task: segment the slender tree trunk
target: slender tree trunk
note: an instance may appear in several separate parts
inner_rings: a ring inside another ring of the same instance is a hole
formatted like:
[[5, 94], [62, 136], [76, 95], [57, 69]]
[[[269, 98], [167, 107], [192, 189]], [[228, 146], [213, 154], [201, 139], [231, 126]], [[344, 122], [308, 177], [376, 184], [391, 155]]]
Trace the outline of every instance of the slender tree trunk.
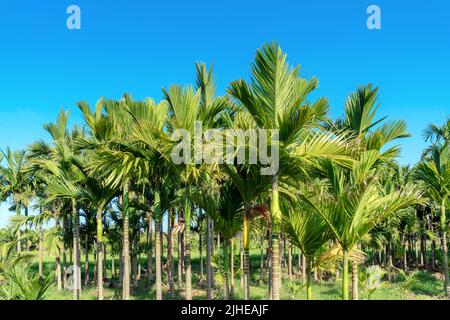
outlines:
[[88, 236], [86, 234], [85, 239], [85, 255], [84, 274], [84, 285], [87, 286], [89, 282], [89, 252], [88, 248], [89, 248], [88, 240]]
[[200, 270], [200, 279], [203, 280], [204, 278], [204, 269], [203, 252], [203, 242], [201, 229], [199, 226], [199, 233], [198, 231], [199, 237], [199, 246]]
[[436, 270], [436, 242], [434, 239], [431, 244], [431, 268], [433, 271]]
[[[304, 267], [306, 275], [306, 284], [307, 300], [312, 300], [312, 288], [311, 281], [312, 283], [311, 268], [311, 263], [310, 259], [305, 258], [304, 263]], [[303, 257], [305, 257], [304, 254]]]
[[352, 299], [355, 300], [359, 300], [359, 296], [358, 279], [358, 265], [356, 261], [352, 261]]
[[79, 213], [77, 207], [76, 209], [76, 204], [75, 200], [72, 200], [73, 224], [74, 229], [73, 234], [73, 265], [74, 263], [73, 270], [73, 300], [80, 300], [81, 286], [80, 251], [80, 228]]
[[307, 265], [306, 258], [304, 254], [301, 254], [302, 260], [302, 279], [303, 283], [305, 283], [307, 279], [306, 280], [307, 274], [307, 270], [306, 270]]
[[39, 279], [42, 279], [43, 277], [43, 241], [42, 236], [43, 238], [42, 231], [42, 224], [43, 223], [39, 222], [38, 227], [38, 239], [39, 243], [38, 262], [38, 275]]
[[273, 270], [272, 297], [273, 300], [280, 300], [281, 278], [280, 258], [279, 233], [279, 225], [281, 221], [281, 213], [279, 205], [278, 177], [279, 175], [273, 175], [272, 188], [271, 211], [272, 220], [274, 225], [274, 229], [272, 239], [272, 266]]
[[348, 300], [349, 296], [348, 290], [349, 288], [348, 278], [349, 274], [349, 259], [347, 250], [343, 250], [343, 273], [342, 278], [343, 276], [342, 285], [342, 299], [344, 300]]
[[124, 266], [123, 255], [123, 251], [121, 251], [119, 255], [119, 280], [120, 286], [123, 286], [123, 282]]
[[225, 271], [224, 278], [225, 278], [224, 285], [224, 300], [228, 300], [229, 298], [229, 269], [230, 271], [229, 264], [229, 252], [228, 248], [229, 248], [229, 241], [224, 239], [222, 247], [223, 252], [224, 264], [224, 273]]
[[57, 291], [61, 291], [62, 289], [62, 278], [61, 267], [60, 258], [58, 255], [56, 258], [56, 273], [57, 287]]
[[272, 300], [279, 300], [280, 298], [281, 276], [281, 271], [279, 249], [280, 249], [279, 244], [279, 234], [274, 234], [272, 237], [272, 259], [273, 277]]
[[422, 234], [421, 237], [421, 265], [428, 269], [427, 255], [426, 252], [426, 235]]
[[161, 264], [162, 266], [161, 259], [161, 232], [160, 234], [161, 225], [160, 218], [155, 218], [155, 242], [156, 256], [155, 254], [156, 260], [156, 299], [158, 300], [162, 300], [162, 271]]
[[244, 297], [245, 301], [250, 299], [250, 267], [249, 252], [250, 230], [250, 222], [248, 218], [244, 216], [243, 237], [243, 252], [244, 250], [243, 256], [244, 278]]
[[241, 272], [240, 283], [240, 287], [245, 289], [244, 278], [244, 258], [243, 241], [243, 234], [241, 234], [240, 239], [240, 248], [239, 252], [240, 258], [240, 266]]
[[293, 271], [292, 270], [292, 247], [290, 243], [288, 245], [288, 274], [289, 280], [292, 280]]
[[102, 247], [103, 249], [103, 262], [102, 279], [101, 277], [102, 281], [107, 278], [107, 246], [105, 242]]
[[212, 277], [211, 256], [211, 220], [209, 216], [209, 214], [206, 219], [206, 265], [207, 281], [207, 285], [206, 290], [207, 300], [211, 300], [212, 296]]
[[268, 250], [267, 263], [267, 267], [269, 271], [268, 280], [268, 299], [272, 299], [273, 291], [273, 244], [272, 239], [273, 235], [271, 229], [269, 229], [268, 234]]
[[[20, 227], [17, 231], [17, 252], [20, 257], [21, 251], [21, 242], [20, 237], [21, 239], [21, 234]], [[19, 218], [20, 214], [20, 208], [19, 204], [16, 204], [16, 214]]]
[[128, 204], [129, 198], [128, 200], [129, 194], [129, 182], [127, 181], [123, 186], [122, 206], [123, 208], [123, 276], [122, 299], [125, 300], [130, 300], [130, 253], [129, 230], [129, 213]]
[[[178, 288], [182, 288], [183, 262], [184, 258], [183, 253], [183, 240], [182, 242], [183, 232], [179, 231], [177, 236], [178, 242], [178, 257], [177, 261], [178, 273], [177, 279], [178, 283]], [[178, 214], [178, 223], [180, 224], [182, 220], [180, 219], [181, 217], [181, 211], [179, 211]]]
[[444, 292], [446, 297], [450, 296], [449, 295], [449, 281], [448, 258], [447, 235], [446, 229], [447, 225], [446, 220], [446, 210], [445, 203], [446, 199], [444, 199], [441, 206], [440, 229], [441, 227], [441, 244], [443, 257], [443, 261], [444, 283]]
[[168, 269], [168, 278], [169, 290], [169, 294], [171, 298], [175, 298], [174, 277], [174, 273], [173, 252], [173, 239], [172, 235], [173, 223], [173, 217], [172, 212], [169, 208], [168, 215], [168, 220], [167, 241], [167, 247]]
[[186, 232], [185, 237], [185, 258], [186, 280], [186, 294], [185, 296], [186, 300], [192, 300], [192, 285], [191, 262], [191, 232], [190, 228], [191, 224], [191, 205], [188, 198], [190, 192], [189, 187], [186, 187], [185, 203], [184, 210], [186, 226], [185, 231]]
[[147, 239], [148, 243], [147, 262], [147, 273], [148, 283], [150, 286], [153, 280], [153, 253], [152, 249], [153, 243], [153, 239], [152, 232], [153, 234], [152, 227], [153, 223], [152, 218], [152, 214], [153, 213], [149, 212], [147, 214], [148, 220]]
[[235, 278], [234, 259], [234, 241], [233, 237], [230, 241], [230, 265], [231, 269], [230, 278], [230, 290], [231, 298], [234, 298], [235, 292]]
[[131, 261], [132, 274], [131, 289], [132, 291], [137, 285], [137, 255], [136, 253], [137, 243], [135, 238], [132, 244]]
[[64, 288], [67, 288], [67, 264], [66, 249], [64, 241], [63, 242], [63, 284]]
[[264, 280], [264, 238], [263, 234], [261, 234], [260, 239], [260, 265], [259, 280], [260, 284], [262, 284]]
[[115, 262], [115, 258], [114, 254], [111, 254], [111, 276], [112, 278], [116, 278]]

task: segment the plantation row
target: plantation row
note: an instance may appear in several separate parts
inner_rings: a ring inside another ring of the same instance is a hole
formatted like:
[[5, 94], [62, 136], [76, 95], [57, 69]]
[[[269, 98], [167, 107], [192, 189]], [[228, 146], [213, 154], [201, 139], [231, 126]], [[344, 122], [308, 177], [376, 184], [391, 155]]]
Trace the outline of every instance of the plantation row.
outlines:
[[[195, 86], [174, 85], [163, 91], [164, 99], [157, 103], [153, 100], [135, 101], [126, 93], [120, 101], [101, 98], [93, 109], [85, 102], [77, 103], [84, 119], [84, 125], [67, 128], [69, 113], [61, 111], [56, 122], [44, 125], [51, 139], [35, 141], [24, 151], [4, 150], [0, 168], [0, 201], [9, 203], [16, 213], [9, 226], [0, 232], [0, 296], [6, 299], [43, 299], [54, 282], [58, 291], [72, 287], [73, 299], [79, 299], [83, 289], [94, 281], [98, 300], [104, 299], [106, 287], [121, 287], [121, 299], [130, 300], [131, 292], [142, 282], [155, 287], [156, 299], [180, 295], [189, 301], [197, 295], [195, 288], [204, 286], [207, 299], [235, 297], [235, 278], [240, 279], [244, 299], [252, 299], [251, 285], [267, 283], [267, 298], [279, 300], [283, 279], [302, 278], [308, 299], [313, 299], [313, 282], [340, 281], [342, 299], [357, 299], [361, 285], [372, 292], [378, 288], [385, 272], [389, 281], [400, 271], [407, 275], [414, 270], [427, 269], [441, 279], [443, 295], [448, 298], [447, 205], [450, 189], [450, 122], [441, 127], [431, 124], [423, 133], [429, 144], [419, 163], [412, 167], [399, 165], [396, 160], [400, 153], [398, 140], [409, 137], [405, 121], [377, 117], [378, 89], [370, 85], [360, 87], [348, 97], [341, 119], [330, 119], [327, 98], [310, 101], [309, 96], [318, 86], [318, 79], [301, 79], [298, 67], [291, 66], [277, 44], [268, 44], [257, 50], [249, 81], [240, 80], [230, 83], [224, 96], [217, 96], [213, 70], [197, 63]], [[205, 150], [225, 151], [223, 146], [202, 136], [179, 149], [181, 139], [172, 139], [178, 129], [196, 137], [196, 123], [202, 123], [202, 130], [219, 129], [223, 134], [236, 133], [236, 155], [242, 150], [247, 156], [254, 152], [255, 142], [251, 136], [239, 138], [238, 132], [268, 130], [267, 143], [271, 163], [232, 160], [218, 163], [173, 163], [174, 150], [196, 154], [199, 145]], [[259, 250], [259, 274], [254, 277], [255, 265], [250, 263], [250, 247]], [[51, 273], [44, 272], [43, 262], [48, 256], [55, 260], [55, 270]], [[36, 253], [38, 257], [38, 273], [34, 275], [31, 266]], [[199, 256], [195, 264], [191, 260], [193, 245]], [[95, 267], [90, 266], [90, 253], [94, 257]], [[270, 176], [261, 172], [270, 167]]]

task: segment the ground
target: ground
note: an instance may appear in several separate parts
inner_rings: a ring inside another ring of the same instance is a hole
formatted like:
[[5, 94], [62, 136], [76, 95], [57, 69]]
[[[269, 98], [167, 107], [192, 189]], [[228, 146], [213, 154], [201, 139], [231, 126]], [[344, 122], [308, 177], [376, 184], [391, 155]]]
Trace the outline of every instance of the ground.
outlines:
[[[416, 300], [439, 299], [443, 299], [443, 285], [436, 274], [425, 271], [419, 271], [414, 276], [407, 287], [404, 281], [398, 280], [391, 282], [385, 281], [382, 287], [373, 293], [371, 297], [372, 300]], [[340, 281], [334, 282], [313, 283], [313, 299], [320, 300], [339, 300], [341, 296], [341, 286]], [[259, 258], [255, 250], [251, 256], [253, 273], [252, 278], [251, 295], [252, 299], [258, 300], [267, 298], [267, 282], [257, 286]], [[306, 299], [305, 289], [302, 285], [301, 280], [294, 280], [290, 282], [284, 279], [281, 294], [281, 299]], [[155, 299], [155, 289], [154, 285], [150, 288], [148, 287], [144, 273], [142, 278], [137, 287], [133, 288], [131, 294], [131, 298], [136, 300]], [[199, 285], [198, 271], [199, 261], [198, 254], [194, 252], [192, 258], [193, 272], [193, 291], [194, 299], [204, 299], [206, 295], [204, 285]], [[55, 285], [51, 286], [46, 295], [46, 299], [53, 300], [57, 300], [72, 299], [72, 292], [66, 289], [58, 292]], [[118, 280], [113, 281], [108, 281], [105, 285], [104, 293], [107, 300], [120, 298], [121, 290], [117, 287]], [[96, 286], [93, 283], [83, 288], [81, 294], [81, 299], [88, 300], [96, 299]], [[43, 266], [46, 273], [53, 271], [55, 267], [54, 258], [45, 256]], [[236, 276], [235, 283], [235, 299], [243, 299], [243, 291], [240, 287], [240, 279]], [[111, 260], [107, 259], [107, 273], [109, 279], [111, 275]], [[363, 290], [360, 290], [360, 299], [368, 299], [367, 293]], [[176, 295], [176, 299], [183, 299], [183, 291], [179, 290]], [[93, 279], [93, 257], [91, 257], [91, 279]], [[110, 283], [116, 284], [117, 288], [107, 288]], [[31, 267], [37, 271], [37, 261]], [[218, 288], [216, 294], [220, 295], [223, 292]], [[145, 258], [142, 256], [142, 265], [146, 264]], [[165, 298], [169, 298], [166, 291], [164, 292]], [[163, 290], [165, 291], [165, 287], [163, 283]], [[118, 265], [116, 257], [116, 267]], [[177, 282], [175, 279], [175, 287]]]

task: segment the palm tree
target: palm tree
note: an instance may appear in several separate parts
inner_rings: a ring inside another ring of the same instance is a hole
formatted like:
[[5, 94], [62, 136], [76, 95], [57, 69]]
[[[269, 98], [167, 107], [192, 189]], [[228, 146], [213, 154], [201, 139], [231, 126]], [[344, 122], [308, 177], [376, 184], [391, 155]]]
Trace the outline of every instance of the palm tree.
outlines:
[[[214, 80], [212, 74], [212, 69], [208, 72], [204, 65], [197, 65], [197, 89], [190, 86], [182, 88], [177, 85], [172, 85], [167, 91], [163, 90], [171, 115], [169, 126], [169, 132], [173, 133], [179, 130], [189, 133], [191, 137], [195, 137], [196, 125], [200, 122], [204, 131], [219, 126], [217, 120], [224, 108], [226, 101], [225, 99], [214, 98], [215, 91]], [[197, 181], [202, 169], [194, 163], [186, 163], [177, 167], [181, 183], [184, 188], [184, 217], [186, 226], [185, 241], [186, 292], [186, 300], [192, 300], [192, 280], [190, 256], [190, 236], [191, 214], [192, 210], [190, 197], [192, 185]], [[194, 150], [194, 158], [196, 158], [195, 147], [198, 142], [192, 140], [192, 145], [188, 146]], [[172, 142], [170, 149], [172, 151], [175, 144]], [[182, 157], [188, 157], [185, 153]]]
[[46, 231], [43, 235], [43, 244], [45, 248], [46, 253], [52, 256], [55, 256], [56, 270], [57, 290], [60, 291], [62, 290], [62, 278], [61, 257], [61, 253], [63, 245], [63, 240], [61, 234], [62, 229], [58, 226], [54, 226]]
[[417, 179], [423, 182], [425, 194], [431, 199], [436, 202], [440, 209], [440, 220], [441, 244], [443, 256], [444, 286], [444, 292], [447, 297], [449, 294], [449, 281], [448, 260], [447, 237], [447, 232], [446, 209], [447, 200], [450, 194], [450, 151], [448, 147], [435, 144], [431, 147], [428, 155], [422, 161], [417, 164], [415, 172]]
[[279, 249], [278, 241], [282, 216], [279, 203], [279, 179], [289, 173], [304, 177], [305, 173], [304, 169], [305, 164], [317, 158], [332, 157], [336, 159], [345, 160], [346, 146], [342, 137], [315, 132], [326, 115], [328, 108], [327, 100], [322, 98], [311, 104], [307, 100], [308, 95], [317, 87], [318, 83], [317, 79], [306, 80], [299, 77], [299, 68], [293, 68], [286, 61], [286, 56], [276, 43], [265, 45], [256, 53], [255, 61], [251, 68], [252, 76], [250, 83], [242, 80], [232, 82], [228, 91], [251, 116], [258, 128], [270, 130], [278, 130], [278, 138], [273, 131], [272, 142], [275, 148], [279, 148], [279, 167], [272, 170], [271, 207], [271, 214], [274, 230], [272, 237], [273, 259], [273, 299], [278, 300], [280, 295], [281, 275]]
[[[283, 222], [282, 226], [284, 231], [291, 242], [299, 248], [306, 259], [306, 283], [307, 299], [312, 300], [311, 272], [315, 257], [317, 261], [325, 245], [329, 242], [331, 234], [325, 221], [317, 213], [313, 212], [306, 206], [302, 203], [297, 202], [291, 203], [284, 201], [282, 204], [286, 213], [283, 217]], [[322, 203], [326, 204], [326, 200], [322, 200], [317, 192], [312, 194], [302, 194], [313, 202], [318, 207], [322, 207]], [[316, 200], [314, 196], [316, 194]]]
[[214, 222], [214, 228], [217, 233], [223, 237], [222, 248], [224, 279], [224, 298], [228, 300], [230, 293], [229, 283], [230, 275], [230, 247], [232, 244], [232, 240], [241, 229], [242, 228], [243, 214], [243, 202], [238, 188], [230, 180], [223, 183], [220, 189], [220, 193], [217, 197], [213, 197], [206, 195], [193, 195], [196, 202], [200, 203]]
[[61, 111], [56, 122], [44, 125], [45, 130], [50, 134], [53, 140], [51, 145], [43, 141], [39, 141], [30, 147], [31, 160], [27, 171], [36, 173], [37, 172], [47, 186], [46, 191], [47, 198], [46, 205], [59, 200], [65, 202], [71, 210], [73, 231], [73, 258], [74, 264], [73, 275], [75, 283], [73, 287], [73, 299], [77, 301], [80, 297], [81, 286], [80, 269], [80, 230], [79, 207], [77, 203], [81, 182], [86, 175], [82, 155], [75, 148], [74, 141], [85, 134], [81, 128], [74, 127], [71, 133], [66, 129], [69, 113]]
[[[32, 191], [30, 181], [23, 169], [26, 164], [26, 155], [25, 151], [12, 151], [8, 146], [7, 150], [0, 155], [0, 200], [2, 202], [8, 199], [12, 205], [9, 209], [15, 210], [18, 217], [21, 213], [21, 209], [25, 209], [25, 215], [28, 215], [28, 209], [33, 192]], [[21, 242], [17, 241], [17, 250], [19, 254], [21, 251]], [[1, 163], [4, 158], [6, 166], [1, 166]], [[18, 230], [17, 237], [20, 238], [20, 230]]]
[[409, 184], [388, 194], [384, 194], [377, 181], [376, 169], [375, 165], [382, 155], [378, 152], [373, 150], [361, 153], [359, 160], [354, 163], [351, 170], [341, 168], [327, 160], [323, 162], [323, 171], [329, 186], [328, 190], [329, 194], [325, 204], [321, 208], [315, 205], [305, 197], [301, 198], [309, 204], [312, 210], [321, 216], [327, 225], [334, 238], [341, 246], [343, 257], [343, 265], [342, 298], [348, 301], [348, 270], [349, 254], [367, 234], [381, 222], [400, 209], [422, 202], [420, 193]]

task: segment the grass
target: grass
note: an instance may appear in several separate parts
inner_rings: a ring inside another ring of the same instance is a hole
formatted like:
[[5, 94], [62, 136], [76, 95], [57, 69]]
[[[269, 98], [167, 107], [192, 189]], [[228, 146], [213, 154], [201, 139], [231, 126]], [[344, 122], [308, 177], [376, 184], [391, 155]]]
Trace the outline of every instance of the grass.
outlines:
[[[419, 271], [413, 274], [413, 280], [406, 286], [402, 278], [398, 277], [391, 282], [385, 281], [382, 287], [371, 295], [371, 300], [418, 300], [441, 299], [443, 295], [443, 282], [437, 278], [435, 274], [427, 271]], [[313, 300], [339, 300], [341, 296], [341, 284], [339, 279], [336, 281], [313, 284]], [[251, 266], [252, 274], [251, 297], [255, 300], [267, 299], [267, 283], [258, 284], [259, 274], [259, 255], [256, 248], [251, 255]], [[281, 294], [281, 299], [297, 299], [302, 300], [306, 299], [306, 293], [301, 280], [294, 280], [290, 282], [284, 279]], [[131, 299], [139, 300], [156, 299], [155, 285], [148, 287], [146, 275], [143, 271], [142, 279], [131, 291]], [[206, 295], [204, 281], [200, 282], [198, 277], [199, 269], [199, 257], [198, 252], [193, 252], [192, 257], [193, 281], [193, 293], [194, 299], [204, 299]], [[118, 279], [105, 282], [104, 294], [106, 300], [120, 299], [121, 291]], [[55, 285], [47, 291], [46, 300], [61, 300], [72, 299], [72, 292], [66, 289], [58, 292]], [[96, 289], [92, 281], [89, 285], [82, 288], [81, 299], [86, 300], [96, 299]], [[44, 257], [43, 265], [44, 273], [53, 272], [55, 265], [54, 259], [50, 257]], [[240, 284], [240, 279], [237, 275], [235, 282], [235, 299], [243, 299], [244, 294]], [[90, 256], [90, 279], [93, 279], [94, 258]], [[107, 277], [111, 279], [111, 259], [107, 259]], [[176, 293], [175, 299], [183, 299], [183, 290], [181, 287]], [[361, 288], [360, 293], [360, 299], [367, 299], [367, 295]], [[216, 297], [220, 298], [222, 291], [220, 287], [215, 290]], [[163, 293], [165, 299], [169, 299], [166, 288], [163, 283]], [[38, 270], [37, 261], [31, 266], [34, 271]], [[142, 265], [146, 265], [146, 259], [142, 257]], [[175, 273], [177, 273], [177, 262], [175, 258]], [[166, 283], [165, 274], [162, 282]], [[118, 266], [118, 262], [116, 257], [116, 269]], [[177, 280], [175, 286], [177, 290]]]

